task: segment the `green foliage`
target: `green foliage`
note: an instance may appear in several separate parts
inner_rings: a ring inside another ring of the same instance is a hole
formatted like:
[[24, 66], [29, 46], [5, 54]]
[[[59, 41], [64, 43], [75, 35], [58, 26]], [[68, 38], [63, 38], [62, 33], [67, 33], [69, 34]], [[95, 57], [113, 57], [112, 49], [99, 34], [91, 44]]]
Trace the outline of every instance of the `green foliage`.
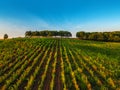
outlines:
[[52, 36], [56, 36], [67, 37], [71, 37], [72, 36], [71, 32], [65, 31], [51, 31], [45, 30], [43, 31], [26, 31], [25, 35], [26, 37], [37, 36], [45, 36], [43, 37]]
[[77, 32], [76, 35], [76, 37], [80, 38], [78, 39], [88, 40], [101, 41], [107, 41], [116, 42], [120, 42], [120, 31], [108, 32], [86, 32], [80, 31], [82, 32]]
[[6, 34], [4, 34], [4, 39], [7, 39], [8, 37], [8, 35]]

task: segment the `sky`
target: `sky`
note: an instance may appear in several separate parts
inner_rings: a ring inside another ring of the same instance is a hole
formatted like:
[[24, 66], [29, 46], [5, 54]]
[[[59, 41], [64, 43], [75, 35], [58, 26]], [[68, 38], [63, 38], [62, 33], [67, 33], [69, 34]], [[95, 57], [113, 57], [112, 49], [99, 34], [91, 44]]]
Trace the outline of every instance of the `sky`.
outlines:
[[120, 31], [120, 0], [0, 0], [0, 38], [3, 38], [3, 36], [6, 32], [7, 33], [9, 37], [23, 37], [26, 31], [32, 30], [30, 31], [43, 30], [66, 30], [72, 32], [74, 38], [76, 33], [76, 32], [81, 31], [91, 32], [110, 31]]

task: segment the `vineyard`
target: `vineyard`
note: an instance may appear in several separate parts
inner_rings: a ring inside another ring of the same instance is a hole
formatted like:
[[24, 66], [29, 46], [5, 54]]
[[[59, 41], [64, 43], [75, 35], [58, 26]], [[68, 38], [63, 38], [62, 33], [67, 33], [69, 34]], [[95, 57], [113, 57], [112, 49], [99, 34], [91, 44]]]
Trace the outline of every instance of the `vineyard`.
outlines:
[[21, 39], [0, 40], [0, 90], [120, 90], [120, 43], [116, 43], [91, 41], [87, 41], [75, 39], [55, 38], [25, 38]]

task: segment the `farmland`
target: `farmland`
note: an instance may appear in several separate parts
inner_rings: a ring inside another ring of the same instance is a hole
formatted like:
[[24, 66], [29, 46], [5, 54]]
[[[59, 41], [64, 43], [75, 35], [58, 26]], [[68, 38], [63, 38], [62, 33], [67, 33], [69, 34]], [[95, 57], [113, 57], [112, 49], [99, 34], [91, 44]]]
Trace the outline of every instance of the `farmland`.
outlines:
[[0, 40], [0, 90], [120, 90], [120, 43], [108, 42], [86, 41], [85, 40], [58, 38], [25, 38], [21, 39], [18, 39]]

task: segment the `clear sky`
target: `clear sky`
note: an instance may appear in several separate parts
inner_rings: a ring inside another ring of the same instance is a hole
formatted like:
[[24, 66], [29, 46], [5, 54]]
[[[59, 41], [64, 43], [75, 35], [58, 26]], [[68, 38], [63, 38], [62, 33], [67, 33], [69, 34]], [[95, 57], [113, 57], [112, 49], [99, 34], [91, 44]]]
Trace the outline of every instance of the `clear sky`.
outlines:
[[67, 30], [72, 32], [74, 37], [77, 31], [109, 31], [120, 30], [120, 0], [0, 0], [0, 37], [1, 39], [6, 32], [10, 37], [24, 36], [25, 31], [30, 30], [47, 30], [45, 29], [52, 30]]

